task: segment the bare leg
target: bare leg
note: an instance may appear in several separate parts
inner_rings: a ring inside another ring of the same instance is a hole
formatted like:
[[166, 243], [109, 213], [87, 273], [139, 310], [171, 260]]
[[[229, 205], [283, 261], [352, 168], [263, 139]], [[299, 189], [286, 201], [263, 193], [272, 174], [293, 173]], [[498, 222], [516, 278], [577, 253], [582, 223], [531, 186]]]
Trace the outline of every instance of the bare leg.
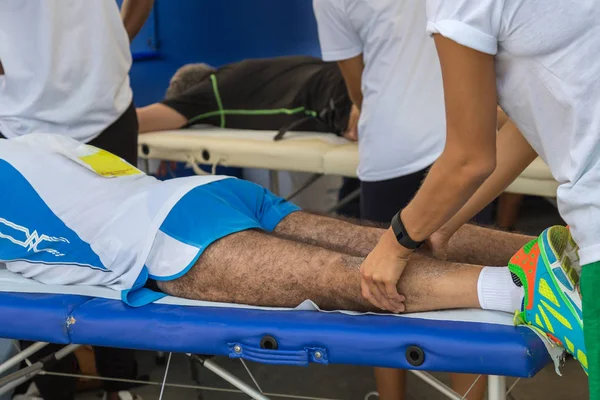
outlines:
[[406, 370], [385, 368], [375, 368], [374, 371], [379, 400], [405, 400], [406, 382]]
[[303, 212], [297, 212], [291, 214], [280, 222], [273, 233], [277, 236], [329, 249], [341, 253], [359, 257], [366, 257], [373, 249], [385, 231], [377, 227], [361, 224], [357, 222]]
[[[323, 247], [332, 247], [342, 252], [362, 256], [366, 256], [372, 249], [385, 230], [370, 226], [361, 226], [356, 222], [341, 221], [336, 219], [301, 213], [294, 213], [287, 218], [275, 229], [277, 234]], [[507, 265], [508, 261], [512, 255], [531, 239], [530, 237], [492, 230], [472, 225], [467, 225], [460, 229], [454, 236], [449, 244], [449, 256], [456, 261], [479, 263], [486, 265]], [[405, 399], [406, 371], [396, 369], [374, 368], [379, 396], [382, 400], [400, 400]], [[451, 374], [452, 389], [463, 396], [477, 377], [473, 375], [456, 374]], [[486, 377], [481, 377], [475, 386], [469, 393], [468, 400], [477, 400], [482, 399], [487, 386]]]
[[474, 225], [464, 225], [454, 234], [449, 243], [448, 252], [448, 260], [479, 265], [496, 266], [506, 266], [511, 257], [526, 244], [535, 238], [534, 237], [521, 234], [486, 228]]
[[[361, 311], [377, 311], [361, 296], [359, 268], [363, 258], [349, 256], [326, 249], [291, 241], [254, 231], [245, 231], [225, 237], [208, 247], [193, 268], [185, 276], [170, 282], [159, 282], [160, 289], [171, 295], [201, 300], [239, 303], [243, 304], [278, 307], [294, 307], [307, 299], [311, 299], [324, 309], [339, 309]], [[446, 262], [415, 255], [405, 270], [398, 290], [406, 296], [406, 312], [462, 308], [478, 308], [477, 281], [482, 267]]]
[[[357, 222], [353, 222], [302, 212], [298, 212], [290, 215], [281, 222], [275, 229], [276, 235], [314, 245], [329, 248], [341, 253], [364, 257], [368, 255], [378, 242], [384, 230], [376, 227], [361, 225]], [[448, 251], [448, 260], [478, 265], [499, 266], [506, 266], [511, 257], [520, 249], [533, 238], [529, 236], [485, 228], [473, 225], [466, 225], [457, 231], [450, 241]]]
[[[275, 230], [276, 234], [293, 239], [323, 247], [333, 248], [341, 252], [365, 257], [373, 248], [385, 230], [370, 226], [363, 226], [358, 222], [341, 220], [299, 212], [292, 214], [282, 221]], [[470, 262], [474, 264], [479, 263], [486, 265], [507, 265], [508, 261], [512, 255], [531, 239], [526, 236], [497, 231], [472, 225], [466, 225], [457, 232], [449, 244], [449, 256], [455, 261]], [[380, 400], [400, 400], [405, 399], [406, 371], [397, 369], [377, 368], [374, 369]], [[452, 389], [463, 396], [469, 388], [477, 376], [461, 374], [450, 374], [452, 383]], [[482, 399], [487, 386], [486, 377], [481, 377], [469, 394], [467, 400], [477, 400]]]

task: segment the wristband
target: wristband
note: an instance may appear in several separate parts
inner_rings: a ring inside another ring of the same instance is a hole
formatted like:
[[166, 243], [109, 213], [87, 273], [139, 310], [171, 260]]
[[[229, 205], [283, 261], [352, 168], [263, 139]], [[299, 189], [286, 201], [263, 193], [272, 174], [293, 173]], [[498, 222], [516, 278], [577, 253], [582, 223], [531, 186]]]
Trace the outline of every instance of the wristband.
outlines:
[[425, 241], [418, 242], [413, 240], [408, 233], [401, 219], [401, 210], [393, 218], [391, 224], [392, 229], [397, 240], [399, 244], [408, 249], [413, 250], [417, 249], [423, 246]]

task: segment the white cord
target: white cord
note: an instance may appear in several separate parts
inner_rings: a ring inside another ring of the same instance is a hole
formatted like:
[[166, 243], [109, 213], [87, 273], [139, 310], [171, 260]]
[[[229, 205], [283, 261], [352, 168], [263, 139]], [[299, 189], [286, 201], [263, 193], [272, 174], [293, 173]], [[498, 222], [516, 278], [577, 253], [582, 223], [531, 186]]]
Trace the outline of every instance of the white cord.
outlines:
[[[13, 347], [19, 352], [21, 352], [22, 351], [18, 340], [12, 340]], [[24, 361], [29, 368], [32, 364], [29, 359], [30, 358], [26, 358], [22, 361]]]
[[197, 162], [195, 158], [191, 155], [189, 155], [188, 154], [186, 164], [187, 162], [187, 166], [191, 167], [195, 174], [200, 175], [216, 175], [216, 170], [220, 163], [224, 162], [225, 160], [226, 159], [220, 158], [219, 158], [212, 164], [211, 173], [206, 172], [199, 167]]
[[481, 377], [483, 375], [478, 375], [477, 377], [466, 392], [461, 398], [461, 400], [465, 400], [478, 381]]
[[519, 382], [522, 379], [518, 378], [511, 386], [506, 393], [508, 396], [511, 392]]
[[187, 165], [191, 167], [195, 174], [200, 175], [209, 175], [208, 173], [199, 168], [193, 156], [189, 155], [187, 158]]
[[[162, 386], [160, 382], [113, 378], [108, 378], [90, 375], [49, 372], [45, 372], [47, 376], [67, 377], [80, 378], [92, 380], [96, 380], [116, 382], [132, 383], [142, 385]], [[198, 385], [192, 385], [167, 383], [163, 386], [167, 387], [187, 389], [202, 390], [218, 392], [235, 393], [243, 394], [242, 390], [236, 389], [220, 388]], [[269, 392], [263, 394], [269, 397], [286, 399], [309, 400], [341, 400], [334, 398], [326, 398], [307, 396], [294, 395], [279, 393], [267, 393]]]
[[172, 357], [172, 353], [170, 351], [168, 358], [165, 372], [162, 384], [160, 393], [159, 400], [162, 400], [163, 395], [165, 387], [167, 377], [170, 365], [171, 357]]
[[224, 161], [225, 161], [225, 159], [219, 158], [213, 163], [211, 171], [212, 175], [216, 175], [216, 170], [219, 164], [220, 163]]
[[257, 381], [246, 364], [242, 358], [240, 358], [240, 360], [242, 364], [251, 378], [260, 393], [264, 394], [263, 390], [262, 390]]

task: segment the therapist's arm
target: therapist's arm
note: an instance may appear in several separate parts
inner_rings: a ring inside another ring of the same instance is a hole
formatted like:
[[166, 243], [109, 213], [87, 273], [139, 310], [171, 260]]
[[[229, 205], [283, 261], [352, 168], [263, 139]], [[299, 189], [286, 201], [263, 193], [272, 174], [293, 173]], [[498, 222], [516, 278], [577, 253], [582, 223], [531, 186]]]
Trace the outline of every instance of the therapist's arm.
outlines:
[[479, 212], [497, 197], [537, 158], [537, 154], [525, 139], [512, 121], [508, 120], [504, 125], [497, 136], [497, 167], [493, 173], [453, 218], [441, 228], [437, 233], [439, 237], [447, 241], [459, 228], [470, 220]]
[[188, 121], [186, 117], [170, 107], [160, 103], [156, 103], [148, 106], [136, 109], [139, 129], [139, 134], [149, 133], [150, 132], [172, 130], [179, 129], [187, 125]]
[[[496, 112], [497, 108], [494, 57], [462, 46], [436, 34], [435, 39], [443, 75], [447, 130], [446, 146], [442, 154], [433, 166], [416, 196], [402, 212], [401, 217], [407, 231], [413, 240], [422, 241], [428, 238], [454, 216], [492, 173], [496, 166]], [[404, 311], [403, 299], [397, 290], [397, 284], [412, 252], [398, 243], [392, 230], [388, 228], [375, 248], [367, 257], [361, 266], [361, 290], [364, 297], [377, 307], [396, 312]]]
[[145, 23], [154, 5], [154, 0], [124, 0], [121, 9], [121, 14], [125, 28], [131, 42], [136, 37]]
[[353, 103], [359, 110], [361, 109], [363, 97], [361, 88], [362, 84], [362, 75], [364, 68], [364, 63], [362, 54], [346, 60], [339, 61], [338, 65], [341, 71], [345, 81], [349, 95]]
[[447, 127], [447, 136], [445, 149], [430, 171], [421, 188], [409, 205], [403, 210], [401, 217], [409, 235], [416, 241], [425, 240], [453, 217], [493, 172], [496, 166], [496, 133], [497, 111], [496, 82], [494, 57], [463, 46], [439, 35], [434, 36], [439, 56], [443, 79]]

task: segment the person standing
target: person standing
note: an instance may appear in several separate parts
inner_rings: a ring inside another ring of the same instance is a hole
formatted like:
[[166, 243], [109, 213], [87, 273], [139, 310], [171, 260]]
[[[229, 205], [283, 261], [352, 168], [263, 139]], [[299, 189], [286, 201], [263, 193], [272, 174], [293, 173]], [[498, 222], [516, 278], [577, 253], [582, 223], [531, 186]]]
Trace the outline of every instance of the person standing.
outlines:
[[[0, 137], [12, 138], [35, 133], [62, 134], [113, 153], [135, 165], [137, 161], [138, 125], [129, 77], [132, 60], [130, 44], [145, 22], [153, 6], [153, 0], [124, 0], [121, 11], [114, 0], [71, 1], [67, 0], [1, 0], [0, 5], [0, 74], [4, 74], [0, 82]], [[98, 347], [95, 351], [98, 373], [104, 377], [136, 379], [136, 365], [133, 351]], [[132, 398], [125, 384], [107, 381], [104, 386], [108, 400]], [[47, 390], [43, 397], [47, 399], [67, 399], [73, 396], [70, 388], [74, 382], [65, 380], [64, 391]], [[41, 392], [48, 383], [47, 377], [39, 377], [36, 381]], [[61, 365], [68, 370], [71, 366], [67, 362]]]
[[[426, 21], [425, 4], [419, 0], [313, 0], [323, 60], [338, 62], [354, 105], [360, 110], [358, 129], [359, 164], [357, 172], [360, 183], [360, 215], [362, 219], [387, 224], [399, 208], [406, 206], [417, 192], [429, 169], [444, 149], [446, 130], [441, 72], [434, 45], [422, 27]], [[405, 371], [378, 368], [374, 371], [381, 400], [404, 399]], [[458, 393], [465, 393], [476, 377], [454, 374], [453, 387]], [[483, 381], [470, 395], [469, 399], [480, 399], [485, 386]]]
[[[517, 321], [537, 327], [553, 326], [551, 340], [564, 347], [589, 373], [590, 399], [600, 399], [600, 303], [595, 295], [600, 279], [600, 198], [597, 193], [600, 183], [600, 43], [600, 3], [595, 0], [568, 1], [550, 0], [428, 0], [426, 28], [436, 46], [442, 71], [447, 120], [446, 147], [432, 168], [415, 198], [392, 218], [392, 226], [361, 265], [363, 295], [371, 302], [396, 312], [403, 311], [402, 298], [395, 288], [413, 252], [427, 241], [436, 255], [443, 257], [449, 240], [468, 219], [497, 196], [538, 156], [547, 163], [554, 178], [558, 181], [557, 200], [559, 212], [571, 230], [547, 229], [542, 246], [534, 243], [508, 263], [513, 276], [506, 276], [506, 285], [520, 284], [530, 291], [542, 287], [553, 305], [530, 296], [523, 303]], [[496, 104], [505, 111], [514, 127], [496, 135]], [[551, 253], [558, 245], [573, 248], [573, 257], [558, 260]], [[488, 304], [504, 300], [498, 294], [502, 287], [490, 287]], [[544, 270], [544, 279], [534, 281], [532, 271], [537, 268]], [[580, 280], [577, 271], [577, 264], [582, 266]], [[540, 320], [538, 311], [546, 316]]]

